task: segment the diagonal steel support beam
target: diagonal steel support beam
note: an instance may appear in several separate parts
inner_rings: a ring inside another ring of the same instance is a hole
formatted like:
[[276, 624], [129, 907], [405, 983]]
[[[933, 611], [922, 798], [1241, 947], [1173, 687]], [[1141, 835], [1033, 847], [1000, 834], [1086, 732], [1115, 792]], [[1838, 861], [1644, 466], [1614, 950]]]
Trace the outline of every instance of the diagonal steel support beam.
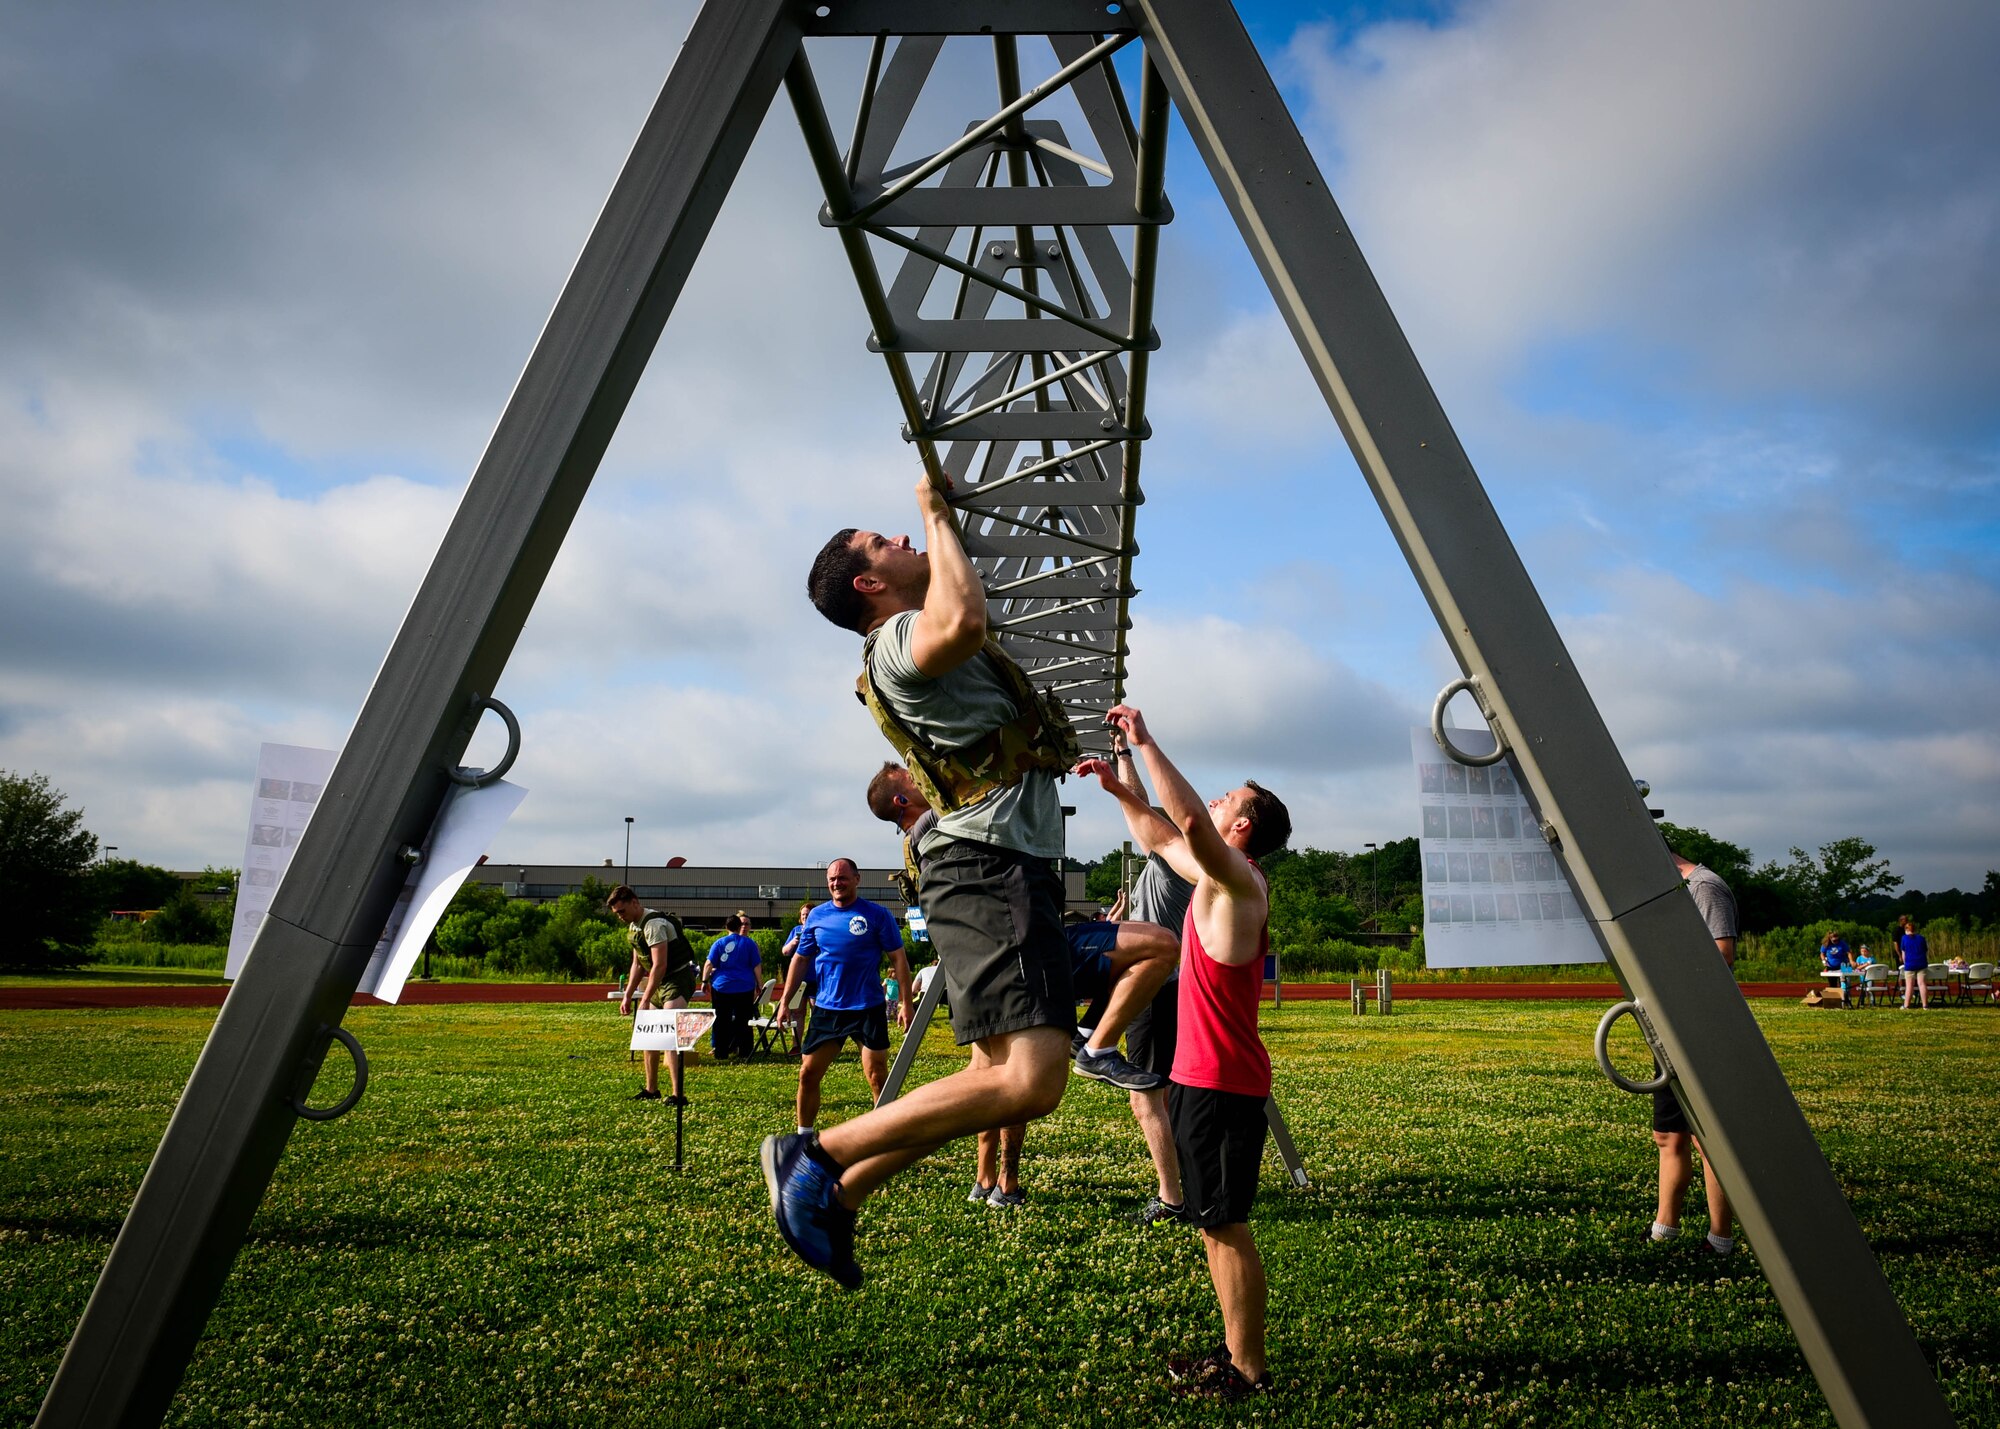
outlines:
[[473, 731], [475, 696], [491, 694], [619, 419], [800, 40], [794, 0], [735, 0], [703, 7], [511, 396], [442, 544], [365, 702], [250, 954], [206, 1043], [39, 1413], [41, 1426], [151, 1425], [163, 1417], [298, 1117], [292, 1101], [309, 1087], [408, 871], [397, 851], [423, 843], [450, 786], [446, 780]]
[[1645, 1007], [1678, 1073], [1679, 1091], [1838, 1422], [1845, 1426], [1931, 1426], [1953, 1422], [1936, 1381], [1781, 1072], [1679, 878], [1581, 677], [1234, 8], [1207, 0], [1138, 0], [1150, 52], [1302, 352], [1492, 725], [1513, 754], [1553, 844], [1557, 845], [1620, 982]]

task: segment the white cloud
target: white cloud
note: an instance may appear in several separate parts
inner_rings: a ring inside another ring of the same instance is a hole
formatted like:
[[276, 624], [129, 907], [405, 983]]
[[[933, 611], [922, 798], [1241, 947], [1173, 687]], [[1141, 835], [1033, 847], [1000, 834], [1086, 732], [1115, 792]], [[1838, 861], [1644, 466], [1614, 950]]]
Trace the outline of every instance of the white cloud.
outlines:
[[[1937, 436], [1918, 449], [1868, 415], [1935, 388], [1954, 412], [1984, 411], [1999, 364], [1987, 300], [1994, 164], [1976, 90], [1987, 18], [1707, 4], [1669, 14], [1524, 0], [1471, 7], [1439, 28], [1375, 27], [1343, 50], [1319, 31], [1291, 51], [1319, 104], [1308, 126], [1340, 152], [1338, 191], [1473, 449], [1495, 467], [1494, 491], [1622, 737], [1740, 838], [1820, 842], [1895, 801], [1891, 787], [1833, 776], [1844, 755], [1918, 793], [1882, 843], [1955, 877], [1991, 838], [1991, 743], [1950, 709], [1991, 708], [1994, 592], [1965, 553], [1994, 512], [1991, 453]], [[123, 852], [183, 866], [234, 858], [255, 742], [335, 743], [344, 732], [692, 11], [607, 1], [553, 18], [518, 6], [288, 11], [217, 3], [201, 25], [135, 5], [115, 16], [17, 8], [0, 19], [0, 50], [34, 58], [0, 73], [0, 127], [36, 138], [0, 156], [0, 180], [27, 220], [0, 233], [0, 606], [27, 614], [0, 629], [0, 765], [49, 771]], [[757, 143], [517, 648], [501, 690], [526, 727], [520, 778], [534, 790], [495, 854], [563, 860], [615, 854], [629, 813], [651, 858], [758, 861], [889, 847], [858, 802], [883, 746], [846, 694], [857, 650], [802, 600], [804, 565], [838, 525], [905, 529], [914, 466], [837, 241], [815, 223], [816, 187], [782, 102]], [[1405, 729], [1435, 685], [1441, 646], [1357, 484], [1323, 405], [1244, 259], [1215, 241], [1212, 197], [1180, 187], [1168, 248], [1140, 564], [1133, 692], [1204, 790], [1266, 773], [1291, 803], [1303, 842], [1346, 847], [1408, 831]], [[1611, 373], [1746, 396], [1668, 415], [1514, 404], [1524, 358], [1564, 338], [1599, 344]], [[1116, 812], [1080, 790], [1072, 843], [1085, 854], [1117, 840]], [[1767, 390], [1845, 393], [1862, 383], [1882, 396], [1841, 408], [1776, 409]], [[992, 75], [970, 41], [946, 62], [969, 77], [929, 111]], [[817, 54], [836, 112], [859, 61]], [[1721, 633], [1658, 635], [1689, 599]], [[1862, 580], [1818, 578], [1829, 552]]]
[[1567, 0], [1468, 5], [1439, 27], [1382, 23], [1340, 40], [1328, 26], [1305, 28], [1287, 56], [1309, 93], [1321, 151], [1338, 156], [1335, 185], [1347, 214], [1421, 352], [1453, 373], [1466, 366], [1495, 381], [1539, 343], [1622, 332], [1616, 359], [1669, 386], [1689, 375], [1713, 392], [1814, 393], [1891, 408], [1983, 407], [2000, 364], [1989, 275], [2000, 252], [2000, 161], [1988, 139], [2000, 117], [1991, 71], [2000, 50], [2000, 12], [1941, 0], [1896, 7], [1863, 0], [1604, 6]]

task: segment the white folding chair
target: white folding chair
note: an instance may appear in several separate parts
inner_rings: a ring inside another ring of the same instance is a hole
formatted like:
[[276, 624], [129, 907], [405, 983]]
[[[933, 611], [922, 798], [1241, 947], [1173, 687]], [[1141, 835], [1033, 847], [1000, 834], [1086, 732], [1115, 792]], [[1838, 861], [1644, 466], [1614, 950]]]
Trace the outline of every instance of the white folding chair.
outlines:
[[[808, 985], [802, 978], [788, 1006], [790, 1016], [784, 1024], [777, 1022], [775, 1005], [768, 1014], [751, 1019], [748, 1024], [756, 1039], [756, 1050], [761, 1053], [774, 1051], [787, 1056], [798, 1055], [801, 1043]], [[775, 994], [775, 978], [767, 991]]]

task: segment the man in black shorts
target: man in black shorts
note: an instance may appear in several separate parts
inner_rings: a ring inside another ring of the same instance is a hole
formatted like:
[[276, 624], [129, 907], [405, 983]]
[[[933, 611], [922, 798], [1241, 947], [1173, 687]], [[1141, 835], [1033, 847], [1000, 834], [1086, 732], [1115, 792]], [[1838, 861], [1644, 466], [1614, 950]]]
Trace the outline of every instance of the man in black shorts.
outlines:
[[[1185, 1194], [1184, 1221], [1200, 1228], [1225, 1331], [1225, 1342], [1205, 1355], [1169, 1360], [1168, 1369], [1180, 1391], [1236, 1401], [1268, 1392], [1272, 1381], [1265, 1364], [1266, 1279], [1248, 1223], [1259, 1178], [1272, 1066], [1257, 1032], [1257, 1010], [1268, 938], [1268, 889], [1255, 858], [1283, 846], [1290, 834], [1289, 812], [1271, 792], [1249, 782], [1204, 805], [1197, 794], [1152, 740], [1140, 711], [1120, 704], [1106, 718], [1142, 756], [1176, 837], [1157, 848], [1178, 873], [1195, 884], [1183, 930], [1179, 1034], [1169, 1104]], [[1078, 765], [1129, 807], [1148, 807], [1101, 759]]]
[[[1073, 991], [1078, 1000], [1094, 1002], [1103, 1011], [1088, 1033], [1079, 1028], [1074, 1063], [1077, 1074], [1125, 1089], [1133, 1096], [1135, 1113], [1142, 1095], [1158, 1100], [1164, 1113], [1166, 1071], [1140, 1070], [1118, 1052], [1118, 1040], [1135, 1014], [1158, 1002], [1158, 989], [1172, 976], [1179, 960], [1178, 940], [1163, 927], [1141, 921], [1065, 922], [1064, 933], [1070, 948]], [[867, 801], [872, 814], [904, 832], [904, 865], [912, 883], [920, 874], [918, 848], [939, 819], [906, 767], [891, 761], [884, 764], [868, 785]], [[975, 1179], [967, 1201], [1005, 1209], [1025, 1202], [1018, 1175], [1025, 1124], [979, 1132]]]
[[[1659, 1154], [1659, 1192], [1655, 1219], [1647, 1235], [1652, 1243], [1675, 1239], [1680, 1232], [1681, 1207], [1694, 1178], [1693, 1151], [1701, 1149], [1677, 1095], [1670, 1086], [1654, 1093], [1653, 1138]], [[1732, 892], [1721, 876], [1669, 849], [1723, 959], [1733, 967], [1738, 926], [1737, 906]], [[1701, 1247], [1706, 1254], [1726, 1256], [1734, 1252], [1732, 1213], [1727, 1196], [1704, 1152], [1703, 1173], [1711, 1227]]]
[[[1176, 872], [1158, 850], [1181, 837], [1180, 832], [1147, 800], [1133, 754], [1121, 733], [1113, 731], [1114, 756], [1110, 774], [1137, 798], [1118, 801], [1133, 841], [1146, 860], [1130, 891], [1130, 916], [1171, 930], [1176, 944], [1175, 972], [1132, 1021], [1126, 1033], [1126, 1056], [1133, 1065], [1164, 1078], [1171, 1075], [1178, 1040], [1179, 940], [1194, 884]], [[1183, 1208], [1182, 1187], [1172, 1128], [1169, 1120], [1167, 1088], [1131, 1092], [1131, 1106], [1156, 1170], [1157, 1188], [1136, 1216], [1142, 1225], [1179, 1222]]]
[[916, 487], [929, 553], [914, 550], [909, 540], [849, 529], [836, 534], [816, 558], [807, 586], [815, 605], [829, 620], [864, 637], [861, 696], [891, 745], [949, 791], [936, 800], [941, 822], [924, 840], [921, 899], [949, 992], [955, 1037], [975, 1048], [972, 1065], [821, 1134], [768, 1138], [762, 1149], [763, 1168], [781, 1234], [800, 1257], [852, 1289], [862, 1280], [851, 1250], [856, 1210], [868, 1195], [899, 1171], [952, 1139], [1045, 1116], [1059, 1103], [1067, 1081], [1075, 1020], [1068, 951], [1061, 927], [1063, 826], [1055, 775], [1074, 759], [1075, 742], [1058, 707], [1040, 699], [996, 646], [989, 647], [985, 596], [943, 493], [926, 476]]
[[891, 957], [899, 989], [899, 1026], [908, 1027], [912, 1012], [909, 968], [898, 921], [885, 907], [858, 897], [859, 873], [852, 859], [840, 858], [829, 863], [825, 876], [830, 898], [809, 913], [778, 1001], [777, 1022], [784, 1024], [791, 997], [810, 966], [815, 986], [814, 1004], [803, 1042], [797, 1094], [797, 1124], [800, 1133], [810, 1133], [818, 1114], [824, 1074], [849, 1038], [856, 1041], [864, 1074], [874, 1096], [879, 1097], [888, 1072], [886, 1002], [879, 974], [883, 955]]

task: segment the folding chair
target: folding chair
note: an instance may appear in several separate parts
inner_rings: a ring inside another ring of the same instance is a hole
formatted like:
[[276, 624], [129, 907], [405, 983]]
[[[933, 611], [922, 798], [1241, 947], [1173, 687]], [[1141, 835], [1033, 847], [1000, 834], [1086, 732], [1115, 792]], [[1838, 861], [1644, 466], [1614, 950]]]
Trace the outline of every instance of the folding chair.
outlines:
[[1996, 966], [1993, 962], [1976, 962], [1970, 964], [1961, 980], [1958, 1001], [1969, 1004], [1976, 997], [1982, 997], [1990, 1003], [1996, 1000], [1995, 978]]
[[1892, 984], [1896, 974], [1895, 970], [1886, 963], [1874, 963], [1863, 968], [1863, 996], [1868, 1005], [1879, 1005], [1886, 995], [1892, 995]]
[[[799, 1055], [802, 1038], [805, 1004], [808, 986], [802, 978], [787, 1008], [791, 1015], [785, 1024], [777, 1023], [775, 1003], [765, 1015], [751, 1019], [748, 1024], [756, 1039], [756, 1052], [776, 1052], [785, 1056]], [[766, 992], [775, 996], [776, 982], [774, 978]]]

